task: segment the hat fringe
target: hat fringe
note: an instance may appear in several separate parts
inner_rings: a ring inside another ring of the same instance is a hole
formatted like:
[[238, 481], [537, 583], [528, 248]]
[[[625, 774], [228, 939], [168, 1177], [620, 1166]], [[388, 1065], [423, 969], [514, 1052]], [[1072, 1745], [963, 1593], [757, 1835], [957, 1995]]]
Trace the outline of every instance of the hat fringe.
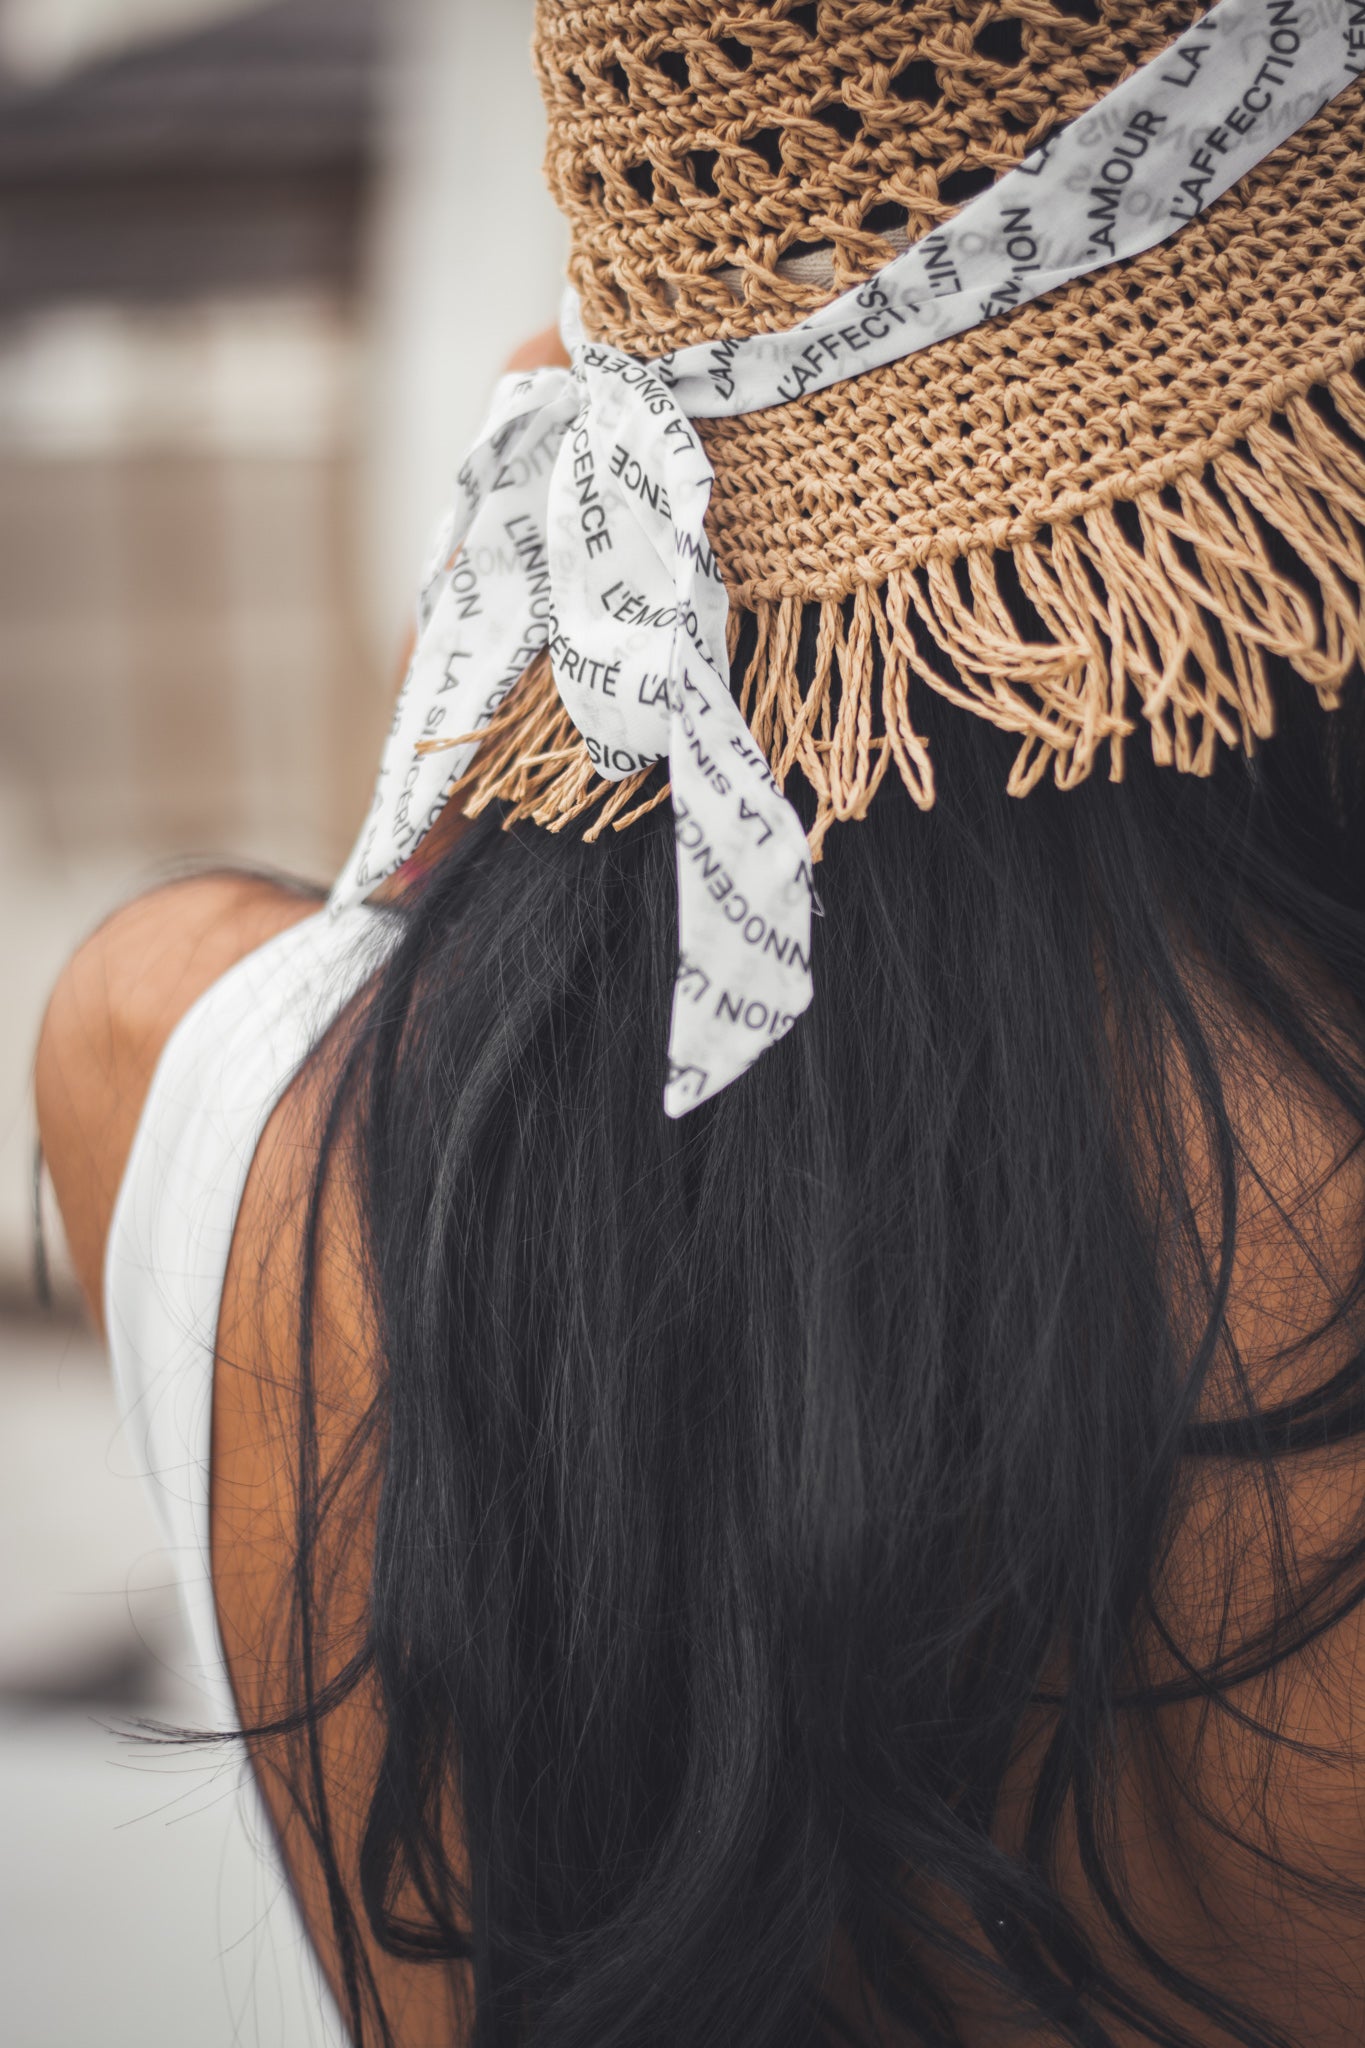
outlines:
[[[1211, 773], [1219, 742], [1250, 751], [1274, 730], [1269, 660], [1283, 659], [1331, 709], [1365, 652], [1365, 395], [1349, 371], [1296, 397], [1193, 475], [1179, 472], [1001, 549], [934, 558], [859, 586], [843, 600], [761, 599], [748, 610], [752, 634], [739, 703], [780, 784], [798, 770], [818, 799], [810, 840], [815, 859], [833, 822], [861, 818], [893, 764], [917, 806], [934, 804], [934, 765], [913, 720], [913, 689], [918, 683], [1021, 740], [1007, 788], [1022, 797], [1051, 772], [1062, 789], [1088, 777], [1106, 749], [1110, 779], [1122, 779], [1126, 743], [1146, 724], [1155, 760], [1195, 776]], [[507, 806], [507, 825], [527, 819], [553, 832], [589, 816], [585, 839], [625, 828], [669, 796], [659, 767], [615, 784], [597, 776], [541, 658], [485, 729], [477, 758], [450, 792], [473, 817], [497, 800]], [[740, 649], [746, 613], [732, 609], [731, 659]]]

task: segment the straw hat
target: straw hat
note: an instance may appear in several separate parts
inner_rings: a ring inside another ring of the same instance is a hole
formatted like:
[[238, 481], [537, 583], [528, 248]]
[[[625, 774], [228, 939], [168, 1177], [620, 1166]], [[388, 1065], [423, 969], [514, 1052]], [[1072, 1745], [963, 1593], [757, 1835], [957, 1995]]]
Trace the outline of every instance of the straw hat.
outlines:
[[[1069, 787], [1099, 766], [1120, 775], [1125, 743], [1146, 726], [1157, 760], [1207, 774], [1220, 741], [1250, 749], [1273, 728], [1267, 657], [1282, 657], [1329, 707], [1365, 651], [1365, 386], [1365, 86], [1356, 84], [1169, 242], [914, 356], [789, 405], [699, 425], [717, 477], [708, 527], [729, 588], [744, 712], [781, 780], [799, 771], [818, 794], [814, 847], [833, 819], [859, 816], [893, 765], [922, 805], [933, 801], [933, 765], [915, 727], [916, 696], [932, 689], [1020, 739], [1010, 789], [1022, 795], [1048, 773]], [[924, 235], [1199, 18], [1191, 0], [540, 0], [535, 51], [549, 114], [548, 178], [572, 228], [571, 274], [590, 334], [647, 359], [689, 342], [788, 327]], [[541, 663], [507, 702], [460, 791], [472, 812], [495, 798], [549, 827], [589, 814], [596, 831], [666, 794], [648, 777], [609, 786], [598, 781]], [[1214, 76], [1190, 97], [1196, 126], [1219, 114]]]

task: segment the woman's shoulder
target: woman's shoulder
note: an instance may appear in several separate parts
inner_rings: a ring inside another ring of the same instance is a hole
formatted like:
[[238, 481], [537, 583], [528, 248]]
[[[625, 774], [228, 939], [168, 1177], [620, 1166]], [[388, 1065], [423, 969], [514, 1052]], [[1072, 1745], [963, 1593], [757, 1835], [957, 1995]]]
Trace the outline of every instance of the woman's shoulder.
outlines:
[[64, 1221], [76, 1270], [93, 1315], [99, 1320], [105, 1249], [118, 1193], [158, 1066], [175, 1031], [195, 1005], [232, 967], [272, 939], [317, 913], [316, 895], [249, 875], [217, 873], [170, 884], [140, 897], [110, 917], [74, 954], [53, 990], [41, 1032], [35, 1061], [35, 1090], [40, 1136]]

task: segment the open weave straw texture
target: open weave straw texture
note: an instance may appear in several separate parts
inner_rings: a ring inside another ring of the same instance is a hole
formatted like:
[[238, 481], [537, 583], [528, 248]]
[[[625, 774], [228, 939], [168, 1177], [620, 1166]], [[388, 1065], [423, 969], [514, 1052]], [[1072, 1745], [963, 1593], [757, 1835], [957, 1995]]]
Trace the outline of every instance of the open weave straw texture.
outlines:
[[[916, 694], [929, 688], [1019, 738], [1010, 791], [1022, 795], [1048, 773], [1069, 787], [1102, 762], [1121, 775], [1125, 742], [1145, 727], [1157, 760], [1207, 774], [1220, 742], [1250, 749], [1273, 728], [1268, 658], [1283, 657], [1329, 708], [1365, 653], [1365, 390], [1355, 374], [1365, 349], [1365, 86], [1356, 85], [1171, 242], [905, 360], [782, 408], [699, 425], [717, 475], [709, 528], [733, 601], [733, 644], [746, 650], [742, 705], [779, 778], [801, 773], [818, 796], [814, 851], [833, 820], [860, 816], [893, 766], [922, 806], [934, 801], [933, 766], [915, 723]], [[549, 180], [572, 226], [571, 273], [590, 333], [646, 358], [688, 342], [789, 326], [936, 226], [1199, 17], [1196, 0], [740, 0], [540, 0], [536, 53], [550, 117]], [[460, 791], [471, 813], [496, 798], [551, 828], [591, 813], [591, 831], [625, 823], [665, 794], [655, 776], [609, 786], [597, 779], [541, 663], [507, 702]], [[797, 671], [803, 629], [815, 663]]]

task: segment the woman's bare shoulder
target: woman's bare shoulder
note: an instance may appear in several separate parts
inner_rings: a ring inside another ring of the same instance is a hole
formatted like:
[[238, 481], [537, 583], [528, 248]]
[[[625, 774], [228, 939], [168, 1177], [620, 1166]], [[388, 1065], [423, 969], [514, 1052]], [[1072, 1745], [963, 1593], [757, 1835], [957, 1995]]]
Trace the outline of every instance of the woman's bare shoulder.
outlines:
[[220, 873], [176, 882], [140, 897], [110, 917], [74, 954], [56, 983], [42, 1027], [35, 1060], [35, 1091], [40, 1135], [81, 1285], [94, 1318], [99, 1321], [104, 1254], [114, 1203], [156, 1066], [173, 1031], [190, 1007], [238, 960], [318, 908], [313, 894], [248, 875]]

